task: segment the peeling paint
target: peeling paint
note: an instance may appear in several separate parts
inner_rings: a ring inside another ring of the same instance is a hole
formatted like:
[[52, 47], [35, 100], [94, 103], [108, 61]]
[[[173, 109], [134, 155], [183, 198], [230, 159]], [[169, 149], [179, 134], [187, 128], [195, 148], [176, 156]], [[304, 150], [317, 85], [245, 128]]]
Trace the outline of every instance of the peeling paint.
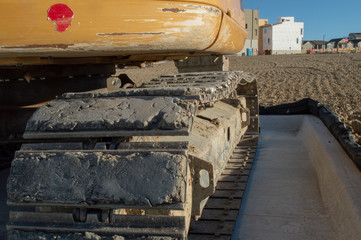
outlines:
[[184, 7], [189, 8], [191, 8], [187, 10], [187, 13], [205, 13], [205, 12], [214, 14], [214, 12], [218, 16], [220, 15], [221, 11], [219, 8], [210, 6], [195, 5], [183, 4]]
[[62, 49], [66, 49], [70, 46], [74, 46], [74, 44], [33, 44], [33, 45], [15, 46], [3, 46], [0, 48], [11, 49], [23, 49], [40, 48], [53, 48]]
[[162, 35], [166, 33], [162, 32], [145, 32], [133, 33], [124, 32], [120, 33], [97, 33], [98, 36], [116, 36], [133, 35]]
[[196, 5], [186, 4], [187, 5], [183, 5], [189, 8], [201, 8], [201, 6], [200, 5]]
[[176, 13], [185, 12], [186, 10], [185, 9], [173, 8], [163, 8], [162, 11], [165, 12], [172, 12]]
[[243, 40], [246, 36], [246, 32], [240, 29], [238, 24], [232, 24], [234, 23], [233, 19], [228, 16], [229, 15], [224, 15], [221, 28], [218, 36], [216, 41], [214, 43], [210, 48], [206, 49], [207, 52], [223, 52], [229, 54], [235, 53], [244, 47], [244, 41], [235, 41], [233, 40], [239, 39]]
[[201, 16], [197, 17], [194, 17], [194, 19], [178, 22], [169, 22], [164, 24], [164, 26], [181, 26], [185, 27], [190, 28], [197, 26], [204, 26], [205, 24], [205, 22]]
[[155, 22], [160, 20], [154, 19], [127, 19], [123, 21], [128, 22]]

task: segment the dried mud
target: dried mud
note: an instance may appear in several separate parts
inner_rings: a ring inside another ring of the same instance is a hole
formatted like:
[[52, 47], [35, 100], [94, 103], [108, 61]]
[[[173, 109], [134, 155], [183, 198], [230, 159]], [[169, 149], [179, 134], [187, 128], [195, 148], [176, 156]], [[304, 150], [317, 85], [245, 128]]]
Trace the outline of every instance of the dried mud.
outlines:
[[[361, 111], [360, 107], [361, 101], [361, 53], [352, 53], [350, 54], [330, 54], [296, 55], [260, 56], [245, 57], [247, 56], [234, 56], [230, 57], [230, 70], [239, 70], [256, 74], [258, 82], [260, 105], [275, 105], [292, 102], [305, 98], [310, 98], [323, 103], [330, 107], [352, 131], [356, 141], [361, 145]], [[126, 73], [138, 84], [142, 82], [147, 81], [162, 74], [171, 74], [177, 72], [173, 62], [166, 62], [161, 64], [157, 64], [153, 67], [142, 69], [120, 70]]]

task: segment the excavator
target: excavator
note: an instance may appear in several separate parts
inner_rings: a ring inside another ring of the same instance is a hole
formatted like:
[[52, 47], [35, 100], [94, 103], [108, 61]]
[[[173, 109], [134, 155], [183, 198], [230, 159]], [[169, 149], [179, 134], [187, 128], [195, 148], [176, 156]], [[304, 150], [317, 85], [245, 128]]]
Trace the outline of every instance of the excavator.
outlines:
[[[201, 218], [208, 200], [219, 186], [224, 186], [224, 179], [241, 177], [239, 168], [244, 169], [246, 160], [254, 156], [259, 128], [259, 113], [256, 82], [253, 75], [239, 71], [228, 71], [228, 60], [225, 55], [239, 53], [244, 46], [246, 35], [243, 0], [107, 0], [100, 2], [95, 0], [81, 1], [66, 0], [58, 2], [46, 0], [31, 1], [15, 0], [2, 0], [0, 11], [0, 107], [1, 149], [15, 149], [7, 186], [7, 204], [10, 209], [7, 227], [8, 239], [187, 239], [191, 223]], [[145, 67], [152, 63], [166, 60], [176, 62], [178, 73], [158, 77], [135, 88], [133, 81], [122, 74], [117, 75], [117, 69], [132, 67]], [[229, 195], [229, 188], [217, 193]], [[240, 199], [238, 190], [231, 199]], [[239, 142], [252, 142], [243, 148]], [[109, 91], [109, 83], [114, 85]]]
[[[218, 181], [235, 148], [245, 134], [258, 132], [258, 108], [256, 83], [250, 74], [228, 71], [228, 60], [223, 54], [233, 54], [242, 50], [246, 36], [243, 0], [141, 0], [71, 1], [55, 2], [47, 0], [33, 1], [1, 1], [1, 15], [0, 56], [1, 146], [19, 145], [12, 162], [7, 188], [10, 217], [7, 227], [9, 239], [51, 239], [55, 237], [70, 239], [91, 234], [106, 239], [113, 236], [132, 238], [141, 237], [163, 237], [186, 239], [191, 219], [199, 219], [209, 196], [214, 192]], [[160, 77], [135, 88], [127, 88], [134, 85], [130, 79], [116, 73], [116, 69], [136, 66], [143, 67], [151, 63], [166, 60], [176, 60], [179, 73]], [[107, 91], [109, 81], [120, 88]]]

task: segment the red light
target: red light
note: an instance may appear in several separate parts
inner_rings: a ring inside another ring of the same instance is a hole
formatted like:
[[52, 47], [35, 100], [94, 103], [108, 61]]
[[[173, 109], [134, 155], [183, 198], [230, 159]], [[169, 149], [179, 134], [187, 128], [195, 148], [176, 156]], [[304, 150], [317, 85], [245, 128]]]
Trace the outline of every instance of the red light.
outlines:
[[66, 5], [64, 4], [55, 4], [50, 7], [48, 11], [48, 19], [52, 20], [56, 26], [56, 31], [60, 32], [64, 32], [71, 25], [72, 19], [74, 15], [73, 11]]

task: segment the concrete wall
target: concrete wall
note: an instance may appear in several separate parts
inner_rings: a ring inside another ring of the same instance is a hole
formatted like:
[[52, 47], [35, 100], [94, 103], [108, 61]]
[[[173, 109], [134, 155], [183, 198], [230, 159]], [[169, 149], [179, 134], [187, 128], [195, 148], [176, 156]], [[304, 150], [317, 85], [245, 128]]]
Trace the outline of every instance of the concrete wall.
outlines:
[[265, 27], [263, 30], [263, 51], [269, 50], [271, 51], [273, 47], [273, 27], [271, 26], [269, 27]]
[[263, 35], [264, 27], [261, 27], [260, 25], [259, 32], [259, 37], [258, 46], [258, 50], [259, 52], [263, 52], [264, 51], [263, 46]]
[[241, 52], [238, 53], [238, 55], [246, 55], [246, 52], [248, 48], [253, 49], [253, 53], [257, 53], [258, 51], [259, 28], [259, 10], [247, 9], [245, 9], [245, 22], [246, 26], [247, 36], [244, 47]]
[[258, 39], [259, 33], [259, 27], [258, 23], [259, 15], [259, 10], [247, 9], [245, 9], [245, 19], [247, 34], [247, 39]]
[[[289, 22], [283, 22], [282, 24], [276, 25], [273, 26], [273, 45], [272, 49], [273, 51], [277, 51], [281, 50], [284, 51], [288, 50], [293, 51], [297, 51], [301, 52], [302, 46], [303, 31], [304, 25], [303, 23]], [[301, 28], [302, 30], [302, 36], [301, 33]]]

